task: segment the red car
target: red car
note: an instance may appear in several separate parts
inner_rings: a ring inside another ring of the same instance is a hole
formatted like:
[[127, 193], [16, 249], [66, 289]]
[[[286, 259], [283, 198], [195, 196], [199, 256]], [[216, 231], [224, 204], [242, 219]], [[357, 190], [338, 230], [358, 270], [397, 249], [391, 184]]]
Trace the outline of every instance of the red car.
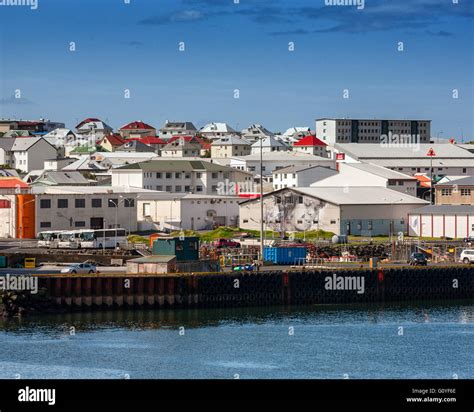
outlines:
[[214, 247], [219, 248], [240, 248], [241, 244], [237, 242], [226, 239], [217, 239], [213, 244]]

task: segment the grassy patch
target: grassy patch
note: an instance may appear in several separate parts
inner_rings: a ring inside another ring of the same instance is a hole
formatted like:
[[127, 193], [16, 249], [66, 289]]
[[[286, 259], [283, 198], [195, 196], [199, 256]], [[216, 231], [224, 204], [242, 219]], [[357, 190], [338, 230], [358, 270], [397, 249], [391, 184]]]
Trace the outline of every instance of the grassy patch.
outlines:
[[127, 239], [129, 243], [149, 243], [149, 238], [144, 236], [136, 235], [129, 235]]
[[330, 239], [335, 235], [333, 234], [335, 233], [322, 230], [316, 230], [312, 231], [307, 231], [306, 233], [302, 232], [295, 232], [294, 234], [294, 238], [297, 239], [315, 240], [318, 239]]

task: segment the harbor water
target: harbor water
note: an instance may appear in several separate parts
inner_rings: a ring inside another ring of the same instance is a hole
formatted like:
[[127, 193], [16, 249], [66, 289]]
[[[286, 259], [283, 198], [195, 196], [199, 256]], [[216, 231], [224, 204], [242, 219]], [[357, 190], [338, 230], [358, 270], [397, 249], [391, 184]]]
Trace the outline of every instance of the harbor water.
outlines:
[[469, 301], [380, 305], [321, 305], [261, 308], [170, 310], [119, 310], [34, 316], [0, 321], [0, 378], [34, 379], [45, 378], [80, 378], [134, 379], [145, 378], [194, 379], [315, 378], [319, 379], [396, 378], [474, 378], [474, 301]]

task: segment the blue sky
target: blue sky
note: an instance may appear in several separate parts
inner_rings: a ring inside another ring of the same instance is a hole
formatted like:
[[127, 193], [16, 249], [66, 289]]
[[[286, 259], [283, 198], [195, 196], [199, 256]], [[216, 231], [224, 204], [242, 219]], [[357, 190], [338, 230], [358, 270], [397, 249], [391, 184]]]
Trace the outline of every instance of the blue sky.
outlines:
[[[236, 5], [233, 0], [131, 0], [129, 5], [123, 0], [38, 0], [38, 10], [22, 6], [0, 6], [0, 117], [47, 118], [65, 122], [70, 128], [85, 117], [99, 117], [116, 127], [138, 118], [158, 127], [166, 120], [192, 120], [198, 127], [210, 121], [223, 121], [240, 130], [252, 123], [262, 123], [272, 131], [282, 131], [291, 126], [314, 126], [314, 119], [321, 117], [406, 118], [432, 119], [432, 136], [474, 139], [473, 102], [473, 33], [474, 1], [461, 0], [455, 5], [452, 0], [365, 0], [364, 8], [359, 10], [356, 6], [326, 6], [324, 0], [242, 0]], [[459, 99], [452, 99], [452, 89], [459, 89]], [[69, 51], [69, 42], [76, 42], [76, 52]], [[131, 99], [124, 99], [124, 89], [130, 89]], [[13, 99], [15, 90], [21, 90], [21, 99]], [[398, 42], [404, 42], [404, 52], [397, 51]], [[349, 89], [349, 99], [343, 99], [343, 89]], [[179, 51], [178, 43], [185, 42], [185, 52]], [[240, 99], [234, 99], [234, 89], [239, 89]], [[294, 42], [294, 51], [288, 51], [289, 42]]]

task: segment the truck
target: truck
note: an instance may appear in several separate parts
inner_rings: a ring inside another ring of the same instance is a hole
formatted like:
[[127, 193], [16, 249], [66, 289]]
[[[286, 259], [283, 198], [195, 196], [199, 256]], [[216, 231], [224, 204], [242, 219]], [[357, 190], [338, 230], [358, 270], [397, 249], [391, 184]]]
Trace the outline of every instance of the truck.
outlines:
[[241, 244], [238, 242], [233, 241], [228, 239], [227, 239], [222, 238], [218, 239], [213, 242], [213, 246], [217, 248], [240, 248]]

